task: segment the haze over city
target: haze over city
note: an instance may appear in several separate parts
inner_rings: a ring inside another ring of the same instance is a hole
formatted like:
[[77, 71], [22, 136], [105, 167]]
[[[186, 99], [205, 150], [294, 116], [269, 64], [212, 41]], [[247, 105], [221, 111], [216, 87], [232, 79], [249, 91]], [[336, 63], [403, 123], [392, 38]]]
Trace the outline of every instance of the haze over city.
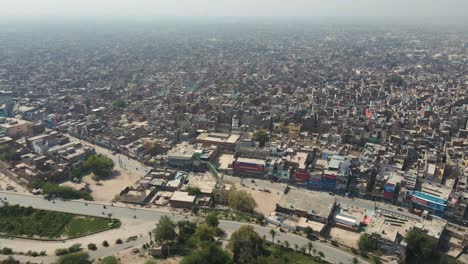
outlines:
[[196, 18], [254, 17], [281, 18], [296, 18], [317, 19], [324, 18], [342, 20], [387, 21], [395, 21], [402, 20], [407, 21], [439, 23], [466, 23], [467, 19], [468, 2], [463, 0], [447, 0], [443, 1], [433, 0], [300, 0], [258, 0], [254, 1], [244, 0], [142, 0], [135, 1], [125, 0], [103, 0], [99, 1], [87, 0], [78, 1], [44, 0], [39, 1], [31, 0], [23, 0], [11, 1], [7, 0], [2, 2], [0, 13], [1, 20], [11, 20], [64, 19], [69, 20], [94, 19], [98, 20], [141, 19], [148, 20], [166, 18], [177, 18], [181, 19]]
[[0, 264], [39, 263], [70, 264], [365, 264], [437, 264], [468, 263], [468, 11], [468, 0], [141, 0], [15, 0], [0, 3]]

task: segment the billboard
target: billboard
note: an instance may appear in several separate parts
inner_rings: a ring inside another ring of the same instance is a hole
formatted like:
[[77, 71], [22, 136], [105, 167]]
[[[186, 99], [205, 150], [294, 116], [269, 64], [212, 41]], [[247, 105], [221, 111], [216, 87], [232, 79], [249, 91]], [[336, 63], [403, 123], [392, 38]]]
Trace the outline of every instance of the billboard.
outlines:
[[414, 195], [413, 195], [411, 199], [413, 203], [422, 206], [435, 210], [440, 211], [445, 211], [446, 205], [433, 202], [423, 199], [420, 198]]
[[308, 171], [302, 170], [297, 170], [294, 172], [294, 176], [295, 180], [301, 181], [305, 181], [309, 180], [310, 176]]
[[236, 169], [240, 171], [251, 172], [264, 172], [264, 168], [265, 169], [263, 165], [252, 164], [246, 163], [234, 162], [233, 165], [234, 169]]

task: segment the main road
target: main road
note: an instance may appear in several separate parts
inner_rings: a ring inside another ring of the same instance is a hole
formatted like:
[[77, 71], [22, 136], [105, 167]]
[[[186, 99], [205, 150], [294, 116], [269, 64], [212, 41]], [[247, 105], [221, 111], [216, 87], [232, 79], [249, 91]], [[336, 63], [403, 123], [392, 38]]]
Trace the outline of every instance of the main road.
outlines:
[[[166, 215], [177, 221], [185, 219], [192, 220], [197, 220], [197, 217], [153, 210], [129, 207], [104, 203], [82, 201], [80, 200], [47, 200], [40, 196], [29, 195], [0, 191], [0, 199], [12, 205], [30, 206], [34, 208], [55, 211], [86, 215], [106, 217], [110, 215], [114, 218], [122, 220], [123, 224], [121, 228], [75, 239], [67, 240], [63, 242], [58, 242], [52, 241], [48, 242], [31, 240], [13, 239], [0, 239], [0, 247], [9, 247], [16, 251], [27, 251], [31, 249], [38, 251], [46, 250], [51, 256], [54, 249], [67, 247], [75, 243], [80, 243], [84, 245], [95, 242], [98, 246], [104, 240], [108, 240], [111, 246], [107, 248], [100, 247], [97, 251], [90, 252], [91, 258], [98, 258], [114, 254], [130, 246], [140, 246], [149, 241], [149, 237], [148, 233], [153, 229], [161, 216]], [[353, 263], [354, 256], [327, 244], [313, 241], [313, 246], [317, 251], [322, 251], [325, 255], [325, 259], [332, 263]], [[309, 240], [303, 237], [288, 233], [277, 232], [274, 240], [288, 241], [291, 246], [298, 245], [299, 247], [306, 246]], [[228, 233], [232, 233], [242, 226], [248, 224], [234, 221], [220, 220], [220, 227]], [[271, 237], [269, 232], [271, 228], [263, 226], [249, 224], [262, 236]], [[121, 245], [113, 245], [113, 241], [117, 238], [124, 240], [131, 236], [138, 236], [137, 240]], [[53, 261], [54, 257], [44, 257], [42, 258], [35, 258], [37, 263], [39, 261], [47, 263]]]

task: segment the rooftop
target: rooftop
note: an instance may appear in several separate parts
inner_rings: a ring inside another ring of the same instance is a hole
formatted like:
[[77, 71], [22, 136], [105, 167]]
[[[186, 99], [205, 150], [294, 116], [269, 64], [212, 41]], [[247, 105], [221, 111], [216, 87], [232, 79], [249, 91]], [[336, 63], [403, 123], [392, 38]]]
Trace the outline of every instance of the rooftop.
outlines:
[[283, 195], [278, 204], [280, 207], [287, 208], [293, 210], [298, 210], [306, 212], [309, 214], [324, 217], [328, 217], [335, 203], [335, 198], [327, 193], [321, 192], [313, 192], [301, 189], [291, 188], [288, 193]]

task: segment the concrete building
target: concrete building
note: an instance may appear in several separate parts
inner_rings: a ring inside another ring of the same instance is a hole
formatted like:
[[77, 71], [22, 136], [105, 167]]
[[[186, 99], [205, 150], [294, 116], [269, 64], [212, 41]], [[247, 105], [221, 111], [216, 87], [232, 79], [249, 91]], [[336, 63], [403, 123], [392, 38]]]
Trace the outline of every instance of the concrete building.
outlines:
[[276, 205], [276, 211], [282, 213], [289, 215], [294, 215], [307, 218], [307, 219], [326, 224], [331, 220], [336, 204], [335, 198], [326, 193], [316, 192], [312, 192], [305, 190], [294, 188], [290, 188], [282, 197]]
[[239, 140], [240, 139], [240, 135], [236, 134], [216, 133], [202, 133], [196, 137], [195, 142], [203, 144], [205, 146], [215, 145], [219, 147], [221, 149], [219, 150], [234, 152], [236, 144]]

